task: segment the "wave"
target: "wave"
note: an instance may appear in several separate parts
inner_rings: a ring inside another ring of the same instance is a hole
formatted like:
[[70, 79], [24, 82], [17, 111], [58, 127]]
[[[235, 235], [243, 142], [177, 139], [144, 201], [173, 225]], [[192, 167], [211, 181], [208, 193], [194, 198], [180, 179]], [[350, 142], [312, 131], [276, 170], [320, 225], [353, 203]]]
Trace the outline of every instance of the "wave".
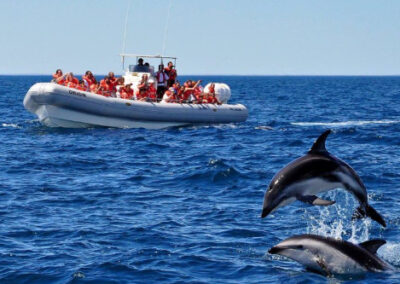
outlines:
[[2, 127], [15, 128], [23, 128], [17, 124], [9, 123], [2, 123]]
[[400, 120], [361, 120], [357, 121], [353, 121], [335, 122], [294, 122], [290, 123], [291, 125], [300, 126], [320, 126], [337, 127], [358, 126], [368, 125], [377, 124], [399, 124]]

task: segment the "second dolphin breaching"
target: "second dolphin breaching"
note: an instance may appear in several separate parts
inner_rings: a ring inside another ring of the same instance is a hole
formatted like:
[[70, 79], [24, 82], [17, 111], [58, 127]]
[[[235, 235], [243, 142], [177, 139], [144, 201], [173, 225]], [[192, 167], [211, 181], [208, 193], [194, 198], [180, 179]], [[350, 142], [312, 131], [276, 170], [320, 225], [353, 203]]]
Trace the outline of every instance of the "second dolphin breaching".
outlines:
[[377, 239], [364, 242], [357, 245], [346, 241], [309, 234], [290, 237], [270, 249], [268, 253], [281, 255], [292, 259], [302, 264], [311, 270], [328, 275], [340, 274], [344, 275], [349, 274], [361, 274], [369, 271], [373, 272], [377, 272], [394, 269], [390, 265], [378, 257], [376, 253], [379, 248], [387, 242], [385, 240]]
[[326, 149], [325, 144], [326, 139], [332, 130], [327, 130], [315, 141], [312, 147], [307, 154], [293, 161], [281, 170], [273, 177], [265, 194], [261, 217], [263, 218], [278, 208], [291, 203], [297, 200], [314, 205], [328, 206], [336, 202], [317, 198], [316, 194], [339, 188], [344, 189], [353, 195], [358, 201], [360, 205], [353, 216], [358, 218], [368, 216], [386, 228], [386, 223], [383, 218], [368, 202], [368, 198], [366, 188], [357, 173], [348, 164], [329, 153]]

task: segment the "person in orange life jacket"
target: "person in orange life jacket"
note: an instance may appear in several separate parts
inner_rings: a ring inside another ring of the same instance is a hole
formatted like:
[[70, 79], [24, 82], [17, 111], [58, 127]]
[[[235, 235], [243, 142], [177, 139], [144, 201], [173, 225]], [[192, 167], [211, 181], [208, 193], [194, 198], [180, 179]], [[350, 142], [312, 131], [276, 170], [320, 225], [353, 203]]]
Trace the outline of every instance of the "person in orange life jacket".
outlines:
[[[78, 79], [74, 77], [72, 72], [68, 73], [65, 76], [64, 86], [72, 88], [76, 88], [79, 84], [79, 80]], [[56, 80], [58, 80], [64, 77], [60, 77], [60, 78]]]
[[110, 79], [108, 76], [105, 76], [103, 80], [100, 81], [100, 85], [101, 85], [103, 91], [103, 95], [107, 97], [113, 96], [115, 92], [115, 88]]
[[153, 80], [149, 80], [148, 98], [148, 101], [155, 102], [157, 102], [157, 91], [154, 85], [154, 81]]
[[194, 85], [192, 80], [188, 80], [184, 85], [184, 89], [182, 97], [182, 102], [185, 103], [189, 103], [195, 101], [196, 101], [196, 97], [194, 96], [194, 92], [201, 82], [201, 80], [198, 80]]
[[176, 103], [177, 101], [177, 90], [175, 88], [171, 87], [164, 93], [161, 103]]
[[99, 82], [97, 82], [93, 84], [90, 87], [90, 92], [93, 93], [100, 95], [102, 95], [102, 88]]
[[207, 98], [207, 103], [206, 101], [205, 103], [203, 98], [203, 103], [220, 104], [218, 105], [222, 104], [218, 99], [216, 96], [215, 89], [215, 84], [213, 83], [212, 82], [209, 88], [209, 92], [207, 94], [206, 92]]
[[83, 91], [88, 91], [89, 88], [87, 87], [84, 80], [80, 80], [78, 86], [77, 84], [76, 89]]
[[165, 72], [164, 67], [161, 63], [156, 74], [157, 82], [157, 99], [159, 102], [162, 98], [164, 93], [165, 93], [168, 79], [169, 79], [167, 72]]
[[119, 80], [115, 77], [113, 72], [109, 72], [108, 75], [108, 77], [112, 85], [116, 86], [117, 84], [117, 80]]
[[147, 98], [147, 93], [149, 88], [148, 79], [148, 75], [146, 74], [144, 74], [140, 83], [137, 87], [138, 89], [137, 100], [142, 100], [143, 98]]
[[177, 76], [177, 72], [175, 68], [174, 70], [174, 66], [172, 62], [168, 62], [168, 64], [166, 68], [164, 69], [167, 74], [169, 78], [167, 82], [167, 87], [171, 87], [175, 83]]
[[129, 84], [125, 85], [126, 86], [120, 88], [119, 93], [120, 91], [120, 97], [123, 99], [132, 99], [132, 98], [134, 94], [134, 92], [132, 88], [131, 89], [132, 84]]
[[52, 77], [52, 79], [53, 77], [52, 82], [56, 82], [57, 79], [63, 76], [63, 73], [61, 69], [57, 69], [56, 71], [57, 72], [53, 74]]
[[84, 80], [86, 86], [90, 88], [91, 85], [97, 82], [92, 72], [88, 70], [88, 71], [85, 72], [85, 75], [82, 76], [82, 80]]

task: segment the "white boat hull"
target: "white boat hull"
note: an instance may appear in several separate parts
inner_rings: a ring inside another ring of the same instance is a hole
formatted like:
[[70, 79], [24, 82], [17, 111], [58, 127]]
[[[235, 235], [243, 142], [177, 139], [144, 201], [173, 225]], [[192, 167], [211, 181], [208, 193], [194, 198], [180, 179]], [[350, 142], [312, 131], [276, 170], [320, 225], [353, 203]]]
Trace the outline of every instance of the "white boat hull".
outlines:
[[192, 124], [229, 123], [242, 122], [247, 119], [248, 113], [246, 107], [240, 104], [234, 105], [225, 104], [221, 105], [209, 104], [198, 104], [156, 103], [135, 101], [116, 98], [103, 97], [103, 96], [68, 88], [54, 83], [37, 83], [30, 88], [25, 97], [24, 102], [24, 107], [29, 111], [37, 115], [40, 121], [44, 124], [51, 127], [62, 127], [71, 128], [94, 127], [140, 128], [157, 129]]

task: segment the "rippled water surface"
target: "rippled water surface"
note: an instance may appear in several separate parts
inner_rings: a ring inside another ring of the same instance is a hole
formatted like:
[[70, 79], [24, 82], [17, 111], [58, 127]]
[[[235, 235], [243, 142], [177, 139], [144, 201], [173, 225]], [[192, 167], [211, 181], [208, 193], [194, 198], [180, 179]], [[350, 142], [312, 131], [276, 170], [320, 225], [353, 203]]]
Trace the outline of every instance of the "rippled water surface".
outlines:
[[[360, 283], [400, 283], [399, 272], [370, 274], [354, 279], [327, 278], [307, 271], [299, 264], [287, 259], [269, 255], [266, 250], [282, 240], [295, 234], [312, 233], [337, 237], [356, 242], [374, 238], [384, 238], [388, 241], [378, 252], [378, 256], [400, 269], [400, 101], [400, 77], [200, 77], [204, 82], [221, 81], [228, 83], [233, 91], [233, 102], [244, 103], [249, 109], [249, 119], [246, 123], [156, 130], [132, 129], [52, 129], [43, 126], [21, 106], [24, 95], [33, 83], [50, 80], [45, 76], [1, 76], [0, 81], [0, 107], [2, 115], [0, 126], [0, 282], [41, 283], [45, 282], [174, 283], [335, 283], [349, 280]], [[259, 218], [265, 189], [273, 175], [286, 164], [306, 152], [317, 136], [328, 128], [334, 130], [327, 140], [327, 148], [331, 153], [348, 162], [360, 175], [367, 187], [371, 204], [383, 215], [389, 225], [384, 229], [371, 220], [351, 221], [351, 215], [357, 205], [352, 196], [340, 190], [326, 194], [338, 202], [329, 208], [312, 207], [296, 202], [278, 210], [265, 219]]]

